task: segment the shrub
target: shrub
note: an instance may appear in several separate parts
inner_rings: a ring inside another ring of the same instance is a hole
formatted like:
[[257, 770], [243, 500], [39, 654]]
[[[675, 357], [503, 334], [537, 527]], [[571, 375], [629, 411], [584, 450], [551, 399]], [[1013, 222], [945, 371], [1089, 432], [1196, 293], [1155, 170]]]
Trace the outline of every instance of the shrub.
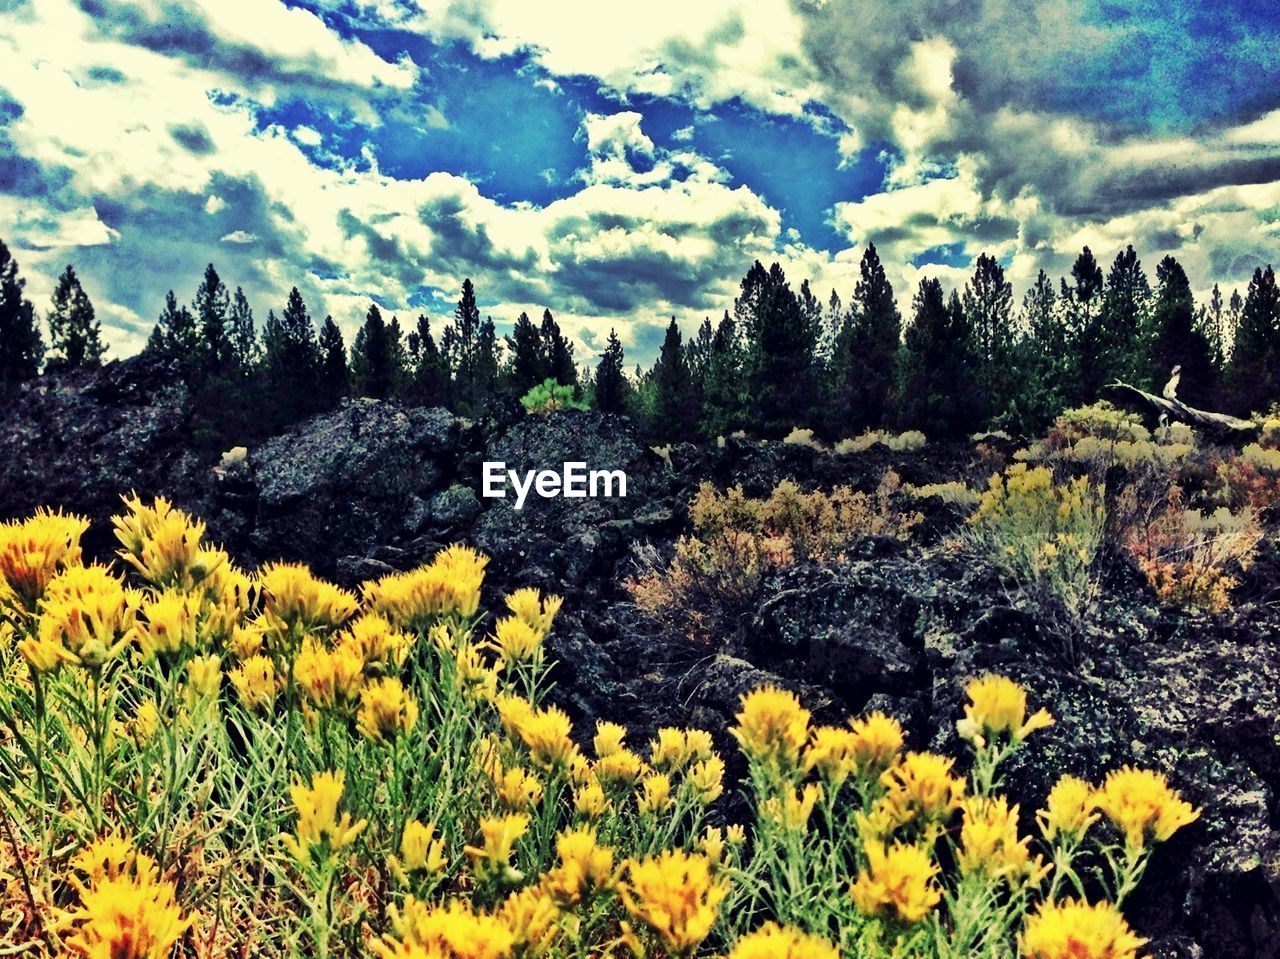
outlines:
[[588, 408], [587, 404], [575, 398], [575, 387], [567, 385], [561, 385], [553, 378], [549, 378], [530, 389], [521, 399], [521, 403], [528, 412], [534, 414], [545, 414], [564, 409], [584, 410]]
[[1105, 523], [1103, 490], [1084, 476], [1059, 485], [1050, 469], [1018, 463], [991, 477], [987, 491], [983, 494], [977, 511], [970, 519], [970, 541], [988, 555], [1002, 573], [1023, 588], [1037, 591], [1057, 599], [1073, 619], [1080, 619], [1096, 590], [1095, 559], [1103, 538]]
[[[0, 690], [7, 734], [0, 744], [6, 842], [0, 845], [6, 943], [20, 953], [163, 959], [174, 954], [472, 959], [569, 958], [615, 954], [752, 957], [794, 947], [807, 955], [926, 959], [965, 955], [1064, 956], [1064, 936], [1086, 923], [1102, 956], [1130, 956], [1137, 943], [1119, 911], [1158, 844], [1199, 815], [1157, 773], [1122, 768], [1097, 787], [1064, 776], [1039, 814], [1039, 836], [1021, 835], [1016, 811], [999, 792], [1002, 764], [1053, 719], [1044, 709], [1028, 714], [1026, 690], [998, 675], [973, 679], [958, 730], [971, 753], [971, 774], [961, 778], [949, 756], [907, 751], [897, 722], [877, 712], [842, 726], [816, 726], [792, 694], [768, 687], [745, 694], [732, 734], [747, 759], [751, 805], [745, 824], [708, 826], [711, 808], [724, 793], [725, 764], [707, 731], [664, 727], [648, 745], [629, 744], [624, 726], [600, 721], [588, 749], [565, 713], [545, 703], [548, 663], [541, 652], [560, 602], [529, 588], [512, 594], [496, 623], [486, 627], [479, 604], [486, 559], [467, 547], [449, 547], [426, 566], [366, 585], [358, 598], [290, 564], [251, 577], [203, 541], [203, 527], [166, 504], [136, 504], [116, 527], [130, 571], [81, 563], [82, 521], [49, 513], [2, 527]], [[1085, 908], [1073, 899], [1087, 886], [1110, 894]]]
[[1233, 455], [1211, 462], [1213, 476], [1211, 481], [1210, 498], [1216, 504], [1225, 506], [1234, 512], [1249, 508], [1261, 516], [1280, 503], [1280, 473], [1274, 474], [1261, 468], [1255, 460], [1246, 459], [1244, 455]]
[[1048, 463], [1060, 461], [1083, 464], [1093, 476], [1102, 476], [1111, 465], [1119, 465], [1131, 470], [1139, 467], [1158, 468], [1166, 471], [1177, 466], [1197, 450], [1197, 439], [1193, 430], [1182, 423], [1160, 428], [1154, 435], [1144, 427], [1137, 415], [1115, 408], [1104, 401], [1090, 406], [1069, 410], [1059, 416], [1044, 439], [1018, 454], [1016, 458], [1023, 461]]
[[783, 439], [783, 443], [789, 445], [803, 446], [818, 451], [825, 451], [826, 447], [815, 438], [813, 429], [796, 427]]
[[1248, 568], [1263, 534], [1257, 511], [1247, 507], [1234, 513], [1225, 506], [1208, 513], [1183, 507], [1182, 492], [1173, 486], [1162, 504], [1152, 507], [1139, 500], [1132, 489], [1123, 490], [1115, 509], [1128, 518], [1123, 526], [1123, 547], [1149, 582], [1161, 604], [1217, 612], [1229, 608], [1231, 592], [1239, 582], [1235, 574]]
[[928, 444], [924, 433], [913, 429], [899, 434], [895, 434], [885, 431], [867, 431], [856, 438], [842, 440], [835, 447], [835, 453], [842, 455], [864, 452], [876, 445], [882, 445], [895, 452], [912, 452], [923, 448]]
[[671, 561], [664, 565], [651, 550], [638, 553], [642, 571], [624, 584], [642, 609], [695, 635], [703, 635], [757, 593], [766, 574], [802, 561], [824, 563], [837, 559], [854, 543], [870, 535], [905, 539], [922, 519], [919, 513], [900, 513], [891, 503], [900, 486], [896, 474], [888, 472], [873, 495], [839, 487], [829, 493], [805, 493], [791, 480], [780, 482], [767, 499], [748, 497], [740, 486], [722, 493], [704, 482], [689, 507], [693, 534], [679, 538]]
[[915, 486], [905, 483], [902, 490], [909, 498], [918, 499], [938, 498], [946, 503], [968, 509], [977, 507], [982, 499], [981, 494], [959, 480], [940, 483]]

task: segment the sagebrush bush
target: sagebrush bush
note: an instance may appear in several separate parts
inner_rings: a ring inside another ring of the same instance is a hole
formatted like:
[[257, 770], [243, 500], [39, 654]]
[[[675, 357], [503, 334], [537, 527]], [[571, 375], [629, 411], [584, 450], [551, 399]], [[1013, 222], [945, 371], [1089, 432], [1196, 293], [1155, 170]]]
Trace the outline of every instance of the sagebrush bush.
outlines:
[[783, 440], [784, 444], [806, 447], [818, 451], [826, 451], [826, 447], [815, 438], [813, 429], [796, 427], [791, 430]]
[[689, 508], [693, 533], [678, 539], [672, 559], [664, 564], [654, 555], [641, 553], [642, 571], [624, 584], [643, 610], [696, 636], [711, 632], [758, 592], [765, 575], [801, 561], [829, 562], [838, 558], [854, 543], [871, 535], [905, 539], [922, 519], [919, 513], [899, 510], [892, 503], [901, 483], [891, 471], [872, 495], [840, 486], [830, 492], [805, 493], [791, 480], [782, 480], [767, 498], [748, 497], [740, 486], [721, 493], [708, 482], [701, 485]]
[[1001, 474], [993, 475], [974, 515], [970, 518], [969, 541], [990, 558], [1000, 571], [1021, 587], [1055, 597], [1073, 619], [1082, 617], [1098, 586], [1094, 563], [1104, 538], [1106, 518], [1103, 489], [1085, 476], [1058, 483], [1049, 468], [1016, 463]]
[[1105, 401], [1089, 406], [1067, 410], [1056, 419], [1045, 438], [1017, 455], [1020, 460], [1036, 463], [1067, 462], [1081, 464], [1095, 477], [1102, 477], [1110, 466], [1117, 465], [1132, 469], [1144, 467], [1168, 470], [1175, 468], [1198, 449], [1198, 441], [1194, 430], [1183, 424], [1173, 424], [1157, 430], [1155, 434], [1145, 428], [1137, 414], [1120, 410]]
[[10, 953], [147, 959], [222, 955], [475, 959], [641, 956], [787, 957], [1132, 959], [1141, 945], [1119, 910], [1142, 876], [1153, 847], [1199, 815], [1156, 773], [1123, 768], [1096, 787], [1063, 776], [1037, 816], [1038, 836], [1020, 833], [1018, 810], [999, 793], [1001, 764], [1053, 718], [1043, 709], [1029, 714], [1026, 690], [1002, 676], [974, 678], [958, 731], [971, 751], [972, 774], [959, 776], [950, 757], [907, 750], [897, 721], [876, 712], [844, 726], [814, 726], [794, 694], [766, 687], [745, 695], [731, 734], [747, 758], [752, 814], [743, 823], [711, 825], [726, 769], [708, 731], [664, 727], [648, 745], [629, 743], [625, 727], [602, 720], [588, 743], [547, 699], [546, 639], [561, 602], [530, 588], [506, 596], [504, 613], [487, 623], [481, 601], [486, 558], [461, 545], [443, 550], [429, 565], [345, 591], [292, 564], [274, 564], [251, 576], [204, 542], [204, 527], [165, 503], [134, 502], [116, 525], [122, 569], [82, 564], [83, 520], [50, 512], [0, 527], [0, 771], [4, 842], [0, 847], [0, 921]]
[[946, 482], [916, 486], [909, 484], [903, 484], [903, 493], [913, 499], [937, 498], [948, 504], [969, 508], [976, 508], [981, 501], [981, 494], [961, 481]]
[[846, 455], [865, 451], [876, 445], [882, 445], [895, 452], [916, 451], [924, 448], [927, 444], [927, 439], [924, 433], [912, 429], [899, 434], [878, 430], [870, 430], [854, 438], [842, 440], [834, 448], [835, 454]]

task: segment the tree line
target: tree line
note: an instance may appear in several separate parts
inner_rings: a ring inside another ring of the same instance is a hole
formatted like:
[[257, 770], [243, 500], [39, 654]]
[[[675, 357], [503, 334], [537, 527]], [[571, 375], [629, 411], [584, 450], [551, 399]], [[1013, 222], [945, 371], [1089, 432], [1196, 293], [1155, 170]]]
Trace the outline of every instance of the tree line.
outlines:
[[[1097, 400], [1106, 384], [1117, 379], [1158, 391], [1176, 366], [1182, 368], [1178, 397], [1192, 405], [1246, 414], [1280, 401], [1280, 296], [1272, 267], [1256, 269], [1244, 295], [1213, 290], [1207, 303], [1197, 303], [1184, 268], [1171, 255], [1159, 260], [1152, 283], [1131, 245], [1117, 255], [1106, 273], [1087, 246], [1056, 285], [1042, 270], [1018, 303], [1000, 261], [983, 253], [963, 288], [945, 292], [938, 278], [921, 279], [904, 317], [873, 243], [862, 255], [859, 277], [846, 303], [835, 291], [821, 301], [805, 281], [794, 287], [778, 264], [754, 263], [741, 281], [737, 298], [716, 323], [707, 317], [687, 339], [673, 316], [654, 365], [628, 373], [616, 329], [592, 367], [581, 365], [549, 308], [537, 323], [523, 312], [501, 340], [492, 317], [482, 316], [471, 279], [464, 281], [453, 316], [435, 329], [425, 314], [406, 327], [371, 304], [349, 348], [331, 315], [316, 321], [297, 288], [259, 324], [241, 287], [232, 291], [210, 264], [188, 305], [170, 291], [143, 353], [174, 364], [193, 390], [192, 438], [211, 444], [252, 441], [355, 396], [399, 399], [412, 405], [441, 405], [473, 418], [494, 415], [546, 380], [573, 388], [579, 398], [602, 411], [628, 413], [655, 441], [709, 439], [739, 430], [779, 437], [798, 425], [838, 439], [872, 428], [918, 429], [933, 437], [958, 437], [993, 428], [1026, 435], [1040, 431], [1064, 408]], [[106, 353], [94, 309], [71, 265], [61, 274], [45, 318], [49, 345], [9, 249], [0, 242], [0, 397], [44, 370], [100, 366]]]

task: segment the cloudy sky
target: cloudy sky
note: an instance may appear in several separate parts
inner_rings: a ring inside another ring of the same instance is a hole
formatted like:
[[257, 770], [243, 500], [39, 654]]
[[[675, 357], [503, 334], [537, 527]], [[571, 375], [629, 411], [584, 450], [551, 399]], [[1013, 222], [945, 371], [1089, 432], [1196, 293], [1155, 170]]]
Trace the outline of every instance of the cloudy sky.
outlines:
[[372, 0], [0, 0], [0, 236], [14, 249], [42, 312], [59, 270], [74, 262], [97, 306], [116, 356], [142, 345], [169, 287], [189, 300], [206, 262], [247, 291], [260, 319], [297, 284], [318, 317], [328, 312], [350, 333], [371, 300], [399, 315], [448, 315], [463, 277], [474, 277], [483, 307], [504, 327], [523, 309], [552, 308], [588, 358], [615, 324], [633, 359], [651, 358], [665, 316], [692, 325], [726, 308], [752, 259], [780, 260], [790, 276], [848, 296], [865, 243], [876, 242], [904, 306], [922, 274], [959, 284], [980, 251], [997, 255], [1021, 292], [1040, 267], [1060, 275], [1085, 243], [1105, 262], [1132, 241], [1151, 274], [1160, 255], [1176, 254], [1199, 288], [1243, 286], [1256, 265], [1280, 261], [1280, 6], [1245, 0]]

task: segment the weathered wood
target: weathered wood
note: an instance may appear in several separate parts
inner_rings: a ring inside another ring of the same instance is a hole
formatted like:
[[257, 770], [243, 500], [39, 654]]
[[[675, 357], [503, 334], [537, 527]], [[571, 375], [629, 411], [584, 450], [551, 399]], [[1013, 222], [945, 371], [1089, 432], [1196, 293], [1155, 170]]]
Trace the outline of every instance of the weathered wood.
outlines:
[[1129, 407], [1144, 405], [1156, 415], [1163, 415], [1170, 420], [1204, 428], [1214, 432], [1242, 437], [1259, 432], [1258, 424], [1223, 413], [1206, 411], [1191, 407], [1176, 399], [1166, 399], [1117, 380], [1104, 387], [1104, 392], [1111, 394], [1119, 400], [1127, 398]]

